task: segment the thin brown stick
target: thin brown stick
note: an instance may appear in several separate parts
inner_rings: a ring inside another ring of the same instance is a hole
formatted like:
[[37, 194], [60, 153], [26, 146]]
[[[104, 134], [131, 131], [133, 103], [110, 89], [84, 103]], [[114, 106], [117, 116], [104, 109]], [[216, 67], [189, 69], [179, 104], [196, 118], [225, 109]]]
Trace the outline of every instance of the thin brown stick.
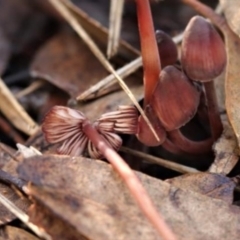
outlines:
[[198, 12], [207, 18], [209, 18], [213, 24], [217, 26], [220, 30], [224, 32], [229, 30], [229, 28], [225, 19], [219, 15], [212, 9], [204, 4], [196, 0], [180, 0], [184, 3], [190, 6], [196, 10]]
[[182, 164], [177, 163], [157, 157], [151, 155], [135, 150], [126, 147], [122, 147], [121, 146], [120, 151], [130, 154], [134, 156], [139, 157], [148, 162], [154, 163], [169, 169], [185, 174], [186, 173], [194, 173], [201, 172], [197, 170], [197, 169], [182, 165]]
[[15, 130], [11, 124], [3, 118], [0, 115], [0, 129], [16, 142], [19, 143], [23, 143], [25, 142], [22, 136], [16, 131]]
[[142, 185], [137, 177], [134, 173], [126, 163], [120, 156], [117, 152], [112, 149], [112, 148], [100, 134], [97, 131], [91, 124], [88, 120], [84, 121], [82, 128], [85, 134], [99, 150], [112, 165], [115, 170], [121, 177], [127, 186], [130, 192], [144, 214], [149, 220], [157, 230], [160, 235], [161, 235], [163, 239], [168, 240], [175, 240], [176, 238], [175, 236], [156, 209]]
[[20, 91], [14, 96], [18, 99], [19, 99], [23, 97], [32, 93], [40, 88], [46, 84], [46, 82], [40, 79], [41, 80], [36, 80], [32, 83], [26, 88], [21, 91]]

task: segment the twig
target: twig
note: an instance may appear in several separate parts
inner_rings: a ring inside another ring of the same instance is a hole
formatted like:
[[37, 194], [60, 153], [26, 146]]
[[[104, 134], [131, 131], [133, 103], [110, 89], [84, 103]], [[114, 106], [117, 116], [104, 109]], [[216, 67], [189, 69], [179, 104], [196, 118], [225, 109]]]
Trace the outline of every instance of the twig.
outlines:
[[24, 143], [25, 142], [22, 136], [16, 131], [14, 129], [5, 119], [0, 116], [0, 129], [10, 137], [16, 142], [20, 143]]
[[9, 120], [16, 128], [22, 131], [28, 135], [32, 135], [38, 130], [38, 126], [18, 102], [1, 78], [0, 79], [0, 110]]
[[209, 18], [215, 26], [216, 25], [224, 34], [229, 31], [229, 28], [225, 19], [216, 13], [214, 10], [200, 2], [196, 0], [180, 0], [184, 3], [190, 6], [196, 10], [198, 12], [207, 18]]
[[32, 83], [26, 88], [21, 91], [20, 91], [14, 96], [18, 99], [20, 99], [20, 98], [30, 94], [43, 86], [45, 85], [43, 84], [47, 83], [41, 80], [37, 80]]
[[109, 30], [108, 45], [107, 50], [107, 54], [108, 58], [110, 58], [116, 54], [118, 50], [120, 38], [121, 25], [122, 21], [122, 15], [124, 3], [124, 0], [111, 0], [110, 12], [110, 16], [109, 23], [110, 23]]
[[186, 173], [194, 173], [201, 172], [196, 169], [176, 163], [170, 161], [157, 157], [151, 155], [125, 147], [121, 147], [120, 150], [120, 151], [131, 154], [131, 155], [142, 158], [143, 159], [148, 162], [151, 162], [159, 165], [172, 170], [185, 174]]

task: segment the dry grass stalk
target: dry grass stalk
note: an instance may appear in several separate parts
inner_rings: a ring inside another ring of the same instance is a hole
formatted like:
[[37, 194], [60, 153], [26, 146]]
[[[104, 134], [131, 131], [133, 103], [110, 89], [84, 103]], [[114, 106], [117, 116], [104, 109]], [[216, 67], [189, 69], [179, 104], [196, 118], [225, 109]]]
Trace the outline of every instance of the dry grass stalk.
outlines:
[[109, 19], [110, 26], [109, 27], [109, 34], [108, 41], [107, 54], [108, 58], [110, 58], [114, 56], [117, 53], [119, 45], [120, 39], [120, 35], [122, 20], [122, 16], [124, 4], [125, 1], [123, 0], [111, 0], [110, 14]]
[[39, 127], [34, 121], [28, 114], [25, 110], [18, 102], [11, 92], [5, 84], [1, 78], [0, 80], [0, 110], [9, 120], [15, 127], [23, 132], [28, 135], [32, 135], [38, 131]]

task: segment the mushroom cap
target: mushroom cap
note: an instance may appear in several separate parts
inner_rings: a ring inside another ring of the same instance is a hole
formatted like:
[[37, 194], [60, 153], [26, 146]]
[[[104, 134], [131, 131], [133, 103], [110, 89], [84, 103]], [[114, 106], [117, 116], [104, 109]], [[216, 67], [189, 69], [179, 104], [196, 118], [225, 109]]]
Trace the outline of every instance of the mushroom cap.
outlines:
[[163, 31], [161, 30], [157, 30], [156, 33], [156, 37], [158, 48], [161, 64], [162, 68], [168, 65], [170, 65], [175, 64], [178, 58], [178, 53], [176, 44], [175, 44], [170, 36]]
[[189, 80], [185, 74], [173, 66], [167, 66], [161, 72], [159, 81], [154, 91], [151, 99], [150, 104], [155, 112], [164, 128], [168, 131], [174, 130], [179, 128], [187, 123], [195, 114], [197, 110], [199, 104], [200, 98], [200, 92], [196, 88]]
[[220, 36], [213, 26], [207, 21], [202, 17], [196, 16], [191, 19], [186, 28], [183, 39], [182, 43], [181, 54], [181, 60], [182, 66], [188, 77], [194, 80], [203, 82], [210, 81], [214, 78], [221, 74], [226, 64], [226, 55], [225, 46]]

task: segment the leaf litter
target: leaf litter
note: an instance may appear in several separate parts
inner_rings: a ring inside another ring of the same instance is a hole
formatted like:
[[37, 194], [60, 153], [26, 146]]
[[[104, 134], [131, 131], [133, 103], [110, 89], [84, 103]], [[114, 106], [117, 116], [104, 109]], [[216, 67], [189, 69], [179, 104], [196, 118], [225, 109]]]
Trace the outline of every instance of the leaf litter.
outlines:
[[[112, 236], [117, 236], [118, 239], [158, 239], [156, 232], [143, 216], [132, 199], [127, 189], [120, 179], [110, 166], [105, 163], [83, 158], [73, 158], [61, 156], [53, 156], [49, 155], [26, 159], [18, 168], [19, 175], [22, 179], [32, 182], [33, 186], [30, 185], [27, 191], [36, 201], [36, 205], [45, 206], [51, 214], [60, 216], [60, 219], [65, 222], [66, 226], [75, 227], [79, 233], [84, 233], [84, 236], [90, 239], [112, 239]], [[166, 220], [176, 234], [179, 239], [209, 239], [209, 232], [211, 232], [211, 239], [223, 239], [230, 235], [234, 239], [240, 231], [239, 220], [239, 209], [222, 200], [212, 198], [187, 189], [182, 190], [165, 182], [150, 177], [141, 173], [137, 173], [138, 176], [159, 210], [163, 213]], [[92, 214], [96, 211], [104, 212], [104, 214]], [[38, 219], [40, 225], [44, 223], [43, 219]], [[66, 208], [66, 212], [62, 210], [62, 207]], [[100, 215], [104, 219], [99, 220]], [[94, 227], [95, 231], [90, 231]], [[64, 204], [67, 200], [68, 204]], [[134, 227], [135, 231], [131, 231]]]
[[[30, 157], [25, 154], [28, 150], [21, 146], [21, 152], [17, 155], [13, 150], [11, 159], [1, 164], [1, 170], [8, 174], [10, 178], [14, 177], [22, 181], [31, 182], [18, 189], [9, 185], [15, 185], [14, 181], [10, 184], [3, 181], [1, 185], [3, 192], [10, 193], [6, 197], [22, 210], [28, 209], [29, 221], [34, 224], [36, 228], [43, 229], [54, 239], [112, 239], [113, 235], [120, 239], [159, 239], [157, 232], [141, 213], [122, 181], [112, 168], [106, 163], [82, 157], [71, 158], [66, 156], [46, 155], [47, 146], [40, 132], [34, 133], [26, 143], [34, 146], [43, 151], [43, 156]], [[238, 167], [239, 150], [235, 135], [238, 137], [239, 132], [237, 99], [236, 90], [239, 89], [236, 81], [238, 57], [234, 51], [238, 50], [238, 44], [239, 38], [226, 30], [225, 34], [229, 59], [226, 74], [226, 90], [225, 94], [227, 103], [226, 108], [230, 122], [233, 127], [233, 131], [227, 121], [223, 118], [225, 131], [214, 146], [215, 159], [211, 165], [209, 161], [207, 172], [186, 174], [172, 178], [170, 172], [167, 181], [153, 178], [141, 173], [136, 173], [159, 211], [163, 214], [165, 220], [178, 239], [237, 239], [239, 234], [239, 208], [233, 205], [235, 184], [227, 175]], [[30, 61], [32, 76], [47, 80], [59, 88], [68, 93], [70, 97], [74, 98], [105, 77], [107, 73], [80, 40], [69, 30], [61, 30], [50, 39], [35, 52], [34, 60]], [[114, 111], [118, 105], [130, 103], [123, 92], [119, 91], [89, 103], [83, 104], [74, 103], [74, 107], [86, 112], [90, 119], [95, 119], [105, 112]], [[106, 29], [93, 25], [80, 9], [65, 0], [72, 11], [89, 31], [100, 44], [105, 49], [107, 40]], [[135, 75], [126, 80], [129, 86], [129, 82], [138, 101], [142, 96], [142, 88]], [[120, 55], [130, 61], [138, 56], [137, 52], [132, 51], [121, 42], [119, 50]], [[10, 54], [8, 47], [9, 41], [3, 38], [3, 50], [9, 52], [2, 55], [2, 72], [6, 68]], [[0, 207], [0, 211], [5, 211], [0, 219], [4, 224], [16, 218], [13, 214]], [[89, 65], [84, 65], [84, 61], [96, 63], [97, 72], [85, 71]], [[146, 161], [141, 161], [139, 171], [147, 166], [154, 166], [157, 170], [161, 169], [154, 164]], [[28, 203], [27, 207], [18, 204], [22, 195]], [[120, 66], [125, 63], [118, 54], [116, 64]], [[5, 161], [8, 154], [1, 150], [1, 160]], [[52, 14], [49, 3], [45, 3], [45, 10]], [[22, 229], [14, 229], [20, 236]], [[40, 1], [34, 1], [39, 6], [44, 6]], [[65, 54], [69, 57], [69, 62], [65, 62]], [[227, 7], [223, 5], [223, 12], [228, 11]], [[86, 57], [80, 56], [82, 52], [86, 53]], [[10, 235], [7, 229], [4, 236]], [[35, 239], [30, 233], [29, 239]], [[77, 81], [82, 78], [88, 81]], [[69, 44], [63, 45], [67, 39]], [[225, 14], [230, 23], [229, 15]], [[19, 129], [24, 130], [23, 124]], [[44, 117], [39, 113], [39, 118]], [[57, 51], [53, 51], [57, 45]], [[231, 80], [234, 86], [230, 86]], [[177, 157], [172, 161], [178, 161]], [[236, 31], [234, 26], [230, 26]], [[30, 151], [30, 155], [35, 153]], [[221, 109], [225, 109], [224, 105]], [[28, 200], [24, 194], [28, 196]]]

